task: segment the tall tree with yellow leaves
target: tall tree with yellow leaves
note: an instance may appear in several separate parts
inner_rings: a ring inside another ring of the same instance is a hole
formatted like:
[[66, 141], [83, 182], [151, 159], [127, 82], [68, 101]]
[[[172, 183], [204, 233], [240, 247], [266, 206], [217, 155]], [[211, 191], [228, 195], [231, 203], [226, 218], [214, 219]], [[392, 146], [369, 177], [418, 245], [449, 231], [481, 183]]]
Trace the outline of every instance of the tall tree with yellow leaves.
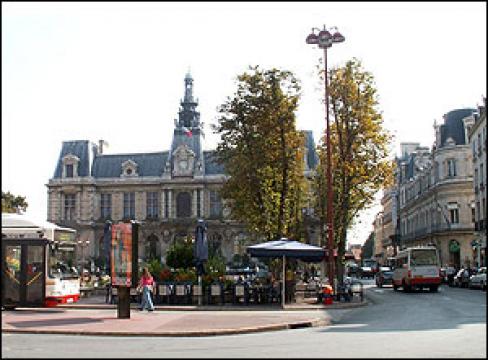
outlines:
[[[382, 114], [378, 108], [378, 98], [372, 74], [362, 68], [361, 62], [356, 59], [352, 59], [343, 66], [331, 69], [329, 74], [330, 108], [333, 120], [331, 124], [331, 156], [333, 180], [333, 201], [334, 241], [338, 251], [338, 255], [336, 263], [336, 274], [342, 282], [347, 233], [358, 213], [373, 204], [375, 194], [391, 180], [392, 163], [389, 159], [388, 147], [392, 137], [384, 126]], [[325, 137], [319, 146], [320, 163], [315, 181], [315, 187], [317, 196], [316, 207], [322, 224], [325, 224], [327, 190], [325, 186], [325, 169], [327, 164]]]

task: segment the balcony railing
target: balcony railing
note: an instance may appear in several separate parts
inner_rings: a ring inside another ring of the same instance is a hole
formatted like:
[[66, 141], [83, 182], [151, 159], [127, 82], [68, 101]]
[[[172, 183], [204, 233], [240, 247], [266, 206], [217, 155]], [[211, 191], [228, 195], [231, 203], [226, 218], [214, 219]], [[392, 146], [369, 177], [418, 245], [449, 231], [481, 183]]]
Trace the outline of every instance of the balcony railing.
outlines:
[[427, 227], [420, 228], [406, 234], [401, 235], [402, 241], [408, 241], [418, 239], [435, 234], [444, 232], [455, 231], [472, 231], [476, 229], [472, 226], [468, 226], [465, 224], [448, 224], [442, 223], [444, 224], [438, 224]]

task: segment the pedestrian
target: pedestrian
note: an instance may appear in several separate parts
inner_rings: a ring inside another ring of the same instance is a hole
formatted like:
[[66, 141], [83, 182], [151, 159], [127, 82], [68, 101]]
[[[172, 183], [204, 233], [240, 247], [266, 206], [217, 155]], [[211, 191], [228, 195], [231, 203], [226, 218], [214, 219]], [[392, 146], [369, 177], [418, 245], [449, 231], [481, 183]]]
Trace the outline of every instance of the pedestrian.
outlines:
[[152, 276], [147, 267], [143, 267], [143, 273], [138, 286], [139, 291], [142, 291], [141, 302], [139, 309], [142, 312], [147, 305], [149, 311], [154, 311], [154, 306], [151, 298], [151, 294], [153, 290], [154, 284], [154, 280]]

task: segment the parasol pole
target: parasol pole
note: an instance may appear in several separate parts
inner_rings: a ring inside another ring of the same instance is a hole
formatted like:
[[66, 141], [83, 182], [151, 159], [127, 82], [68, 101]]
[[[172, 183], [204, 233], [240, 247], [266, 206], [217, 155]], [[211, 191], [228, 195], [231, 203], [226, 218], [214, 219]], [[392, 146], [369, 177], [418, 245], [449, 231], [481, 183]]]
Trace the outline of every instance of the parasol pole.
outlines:
[[284, 310], [285, 306], [285, 292], [286, 274], [285, 268], [286, 264], [286, 260], [285, 255], [283, 255], [282, 268], [283, 275], [282, 280], [282, 307]]

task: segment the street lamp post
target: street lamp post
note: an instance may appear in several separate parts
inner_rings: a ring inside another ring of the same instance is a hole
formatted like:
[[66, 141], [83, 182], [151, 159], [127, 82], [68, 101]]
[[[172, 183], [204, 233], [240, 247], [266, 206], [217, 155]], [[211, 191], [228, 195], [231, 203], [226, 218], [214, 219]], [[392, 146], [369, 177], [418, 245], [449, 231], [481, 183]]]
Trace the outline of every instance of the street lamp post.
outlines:
[[81, 274], [83, 274], [83, 272], [85, 264], [85, 248], [89, 245], [90, 241], [88, 240], [78, 240], [77, 242], [80, 247], [81, 247], [82, 251], [82, 263]]
[[[306, 41], [307, 44], [316, 45], [324, 51], [324, 62], [325, 94], [326, 120], [326, 139], [327, 161], [326, 173], [327, 187], [327, 217], [326, 221], [328, 244], [328, 267], [329, 281], [332, 286], [334, 286], [334, 262], [333, 246], [334, 242], [333, 227], [333, 207], [331, 161], [330, 130], [329, 111], [328, 75], [327, 74], [327, 49], [331, 47], [333, 43], [342, 43], [345, 39], [343, 35], [339, 33], [335, 27], [328, 30], [334, 30], [333, 35], [327, 30], [325, 24], [322, 30], [316, 28], [312, 28], [312, 32], [307, 36]], [[316, 29], [318, 31], [318, 35], [314, 33]]]

